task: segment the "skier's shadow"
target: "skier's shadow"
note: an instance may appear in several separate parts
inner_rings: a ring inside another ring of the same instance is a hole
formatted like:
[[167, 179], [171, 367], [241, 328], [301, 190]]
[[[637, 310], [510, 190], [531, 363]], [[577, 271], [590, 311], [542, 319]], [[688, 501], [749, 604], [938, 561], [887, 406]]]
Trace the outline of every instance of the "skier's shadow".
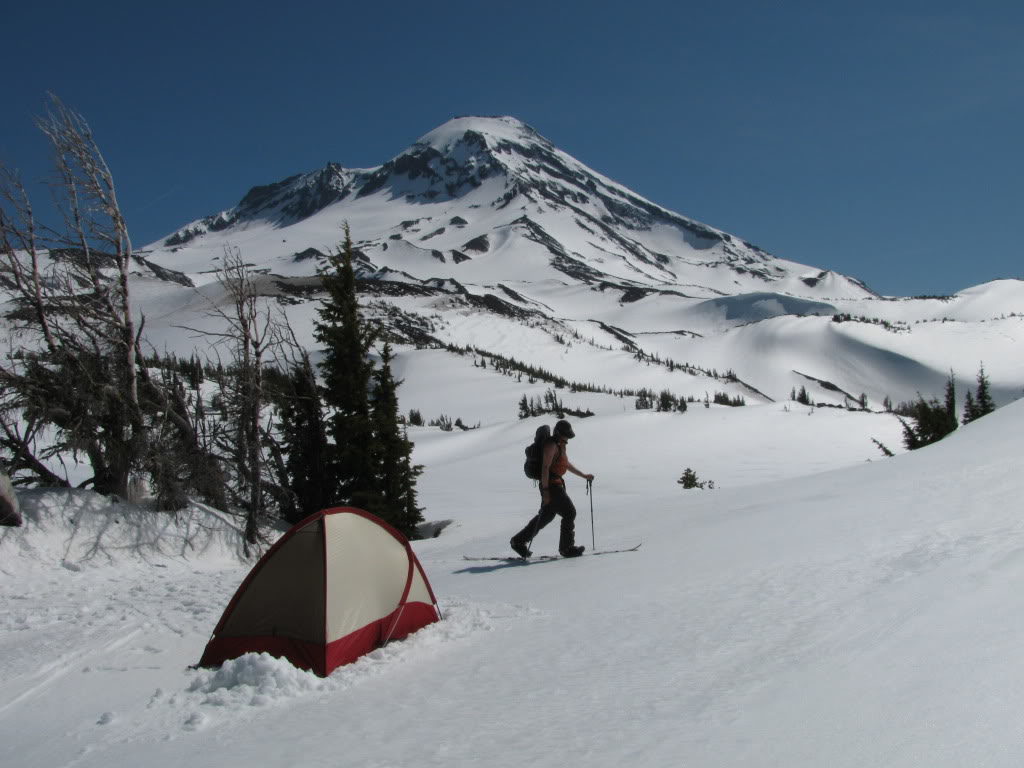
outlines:
[[487, 565], [473, 565], [454, 571], [453, 574], [461, 574], [470, 573], [475, 574], [490, 573], [509, 568], [519, 568], [534, 565], [557, 562], [560, 558], [552, 558], [548, 559], [542, 559], [528, 560], [512, 559], [498, 563]]

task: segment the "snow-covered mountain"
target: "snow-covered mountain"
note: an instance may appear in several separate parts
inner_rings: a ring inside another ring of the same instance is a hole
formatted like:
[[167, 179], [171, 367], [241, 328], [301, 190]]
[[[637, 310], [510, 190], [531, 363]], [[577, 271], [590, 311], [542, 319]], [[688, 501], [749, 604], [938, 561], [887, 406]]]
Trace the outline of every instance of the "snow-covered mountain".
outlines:
[[778, 258], [737, 237], [665, 209], [583, 165], [514, 117], [461, 117], [443, 124], [376, 169], [346, 169], [336, 164], [250, 190], [236, 206], [187, 225], [146, 249], [141, 291], [156, 347], [187, 352], [195, 341], [172, 328], [201, 304], [194, 289], [167, 283], [171, 277], [213, 298], [217, 266], [225, 248], [235, 249], [264, 276], [264, 291], [286, 302], [300, 337], [309, 340], [318, 257], [339, 244], [347, 223], [355, 240], [365, 307], [410, 343], [469, 346], [546, 369], [567, 379], [615, 389], [667, 389], [685, 398], [720, 392], [758, 402], [787, 399], [794, 388], [806, 387], [814, 402], [841, 404], [865, 394], [871, 406], [939, 393], [951, 369], [966, 387], [983, 362], [999, 402], [1016, 398], [1024, 385], [1024, 362], [1013, 353], [1024, 332], [1024, 282], [1004, 279], [948, 297], [909, 299], [878, 296], [856, 278]]
[[[457, 118], [420, 138], [410, 148], [376, 169], [347, 170], [332, 162], [320, 170], [250, 190], [235, 207], [187, 225], [163, 241], [174, 256], [161, 256], [160, 263], [189, 271], [208, 266], [208, 250], [229, 243], [244, 247], [248, 258], [281, 274], [291, 274], [312, 252], [336, 246], [341, 221], [349, 222], [369, 265], [406, 271], [418, 278], [447, 277], [464, 282], [561, 279], [592, 285], [610, 283], [622, 291], [637, 287], [687, 292], [704, 297], [751, 291], [776, 291], [801, 295], [860, 297], [872, 295], [862, 284], [847, 277], [777, 259], [752, 244], [658, 206], [576, 161], [522, 122], [509, 117], [489, 118]], [[257, 238], [268, 237], [268, 229], [282, 234], [251, 255], [247, 252]]]

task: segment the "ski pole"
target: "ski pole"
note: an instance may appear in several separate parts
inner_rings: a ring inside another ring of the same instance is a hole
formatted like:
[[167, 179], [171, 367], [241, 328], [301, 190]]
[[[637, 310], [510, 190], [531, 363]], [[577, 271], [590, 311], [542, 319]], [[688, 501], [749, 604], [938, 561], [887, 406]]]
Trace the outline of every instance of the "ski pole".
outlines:
[[596, 551], [596, 546], [594, 522], [593, 497], [592, 489], [593, 483], [592, 479], [588, 481], [588, 493], [590, 497], [591, 520], [592, 536], [592, 551]]

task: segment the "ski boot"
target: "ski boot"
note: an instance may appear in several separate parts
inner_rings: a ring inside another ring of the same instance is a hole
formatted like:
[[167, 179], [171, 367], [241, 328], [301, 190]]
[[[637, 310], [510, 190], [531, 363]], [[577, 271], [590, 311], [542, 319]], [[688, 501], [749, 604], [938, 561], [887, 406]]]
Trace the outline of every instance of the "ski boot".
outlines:
[[532, 551], [523, 543], [519, 542], [513, 537], [510, 541], [510, 546], [521, 558], [527, 559], [532, 556]]

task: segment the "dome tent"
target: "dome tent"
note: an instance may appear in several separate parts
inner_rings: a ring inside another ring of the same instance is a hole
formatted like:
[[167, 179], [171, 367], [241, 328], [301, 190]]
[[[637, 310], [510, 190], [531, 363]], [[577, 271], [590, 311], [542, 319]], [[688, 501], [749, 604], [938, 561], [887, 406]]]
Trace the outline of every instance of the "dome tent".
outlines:
[[198, 665], [215, 666], [248, 652], [266, 652], [322, 676], [391, 640], [396, 640], [442, 618], [425, 574], [407, 539], [390, 525], [364, 511], [346, 506], [319, 511], [290, 528], [261, 558], [242, 582], [218, 623]]

